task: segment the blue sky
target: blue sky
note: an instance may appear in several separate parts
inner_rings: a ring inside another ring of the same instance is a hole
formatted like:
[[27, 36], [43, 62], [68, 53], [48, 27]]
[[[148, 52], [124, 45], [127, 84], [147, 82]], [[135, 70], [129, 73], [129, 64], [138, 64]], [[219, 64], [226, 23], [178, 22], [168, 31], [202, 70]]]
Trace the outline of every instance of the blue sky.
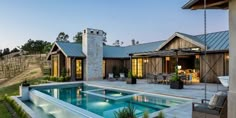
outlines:
[[[120, 40], [124, 42], [124, 45], [128, 45], [132, 42], [130, 40], [134, 38], [142, 43], [161, 40], [165, 40], [171, 36], [175, 32], [181, 32], [191, 34], [203, 34], [203, 11], [198, 11], [184, 10], [180, 8], [189, 0], [114, 0], [0, 0], [0, 49], [7, 47], [12, 48], [21, 45], [30, 38], [34, 40], [44, 40], [52, 42], [57, 38], [58, 33], [62, 31], [69, 34], [71, 42], [73, 36], [78, 32], [88, 27], [91, 28], [101, 29], [107, 32], [107, 36], [108, 44], [112, 44], [116, 40]], [[228, 11], [224, 10], [209, 10], [207, 13], [207, 31], [210, 32], [228, 30]]]

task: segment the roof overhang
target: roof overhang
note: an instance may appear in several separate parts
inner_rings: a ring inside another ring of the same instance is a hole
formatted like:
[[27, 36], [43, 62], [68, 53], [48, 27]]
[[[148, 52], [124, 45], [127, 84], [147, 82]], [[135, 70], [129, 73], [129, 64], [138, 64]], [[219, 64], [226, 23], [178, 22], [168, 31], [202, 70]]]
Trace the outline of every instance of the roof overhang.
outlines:
[[177, 53], [178, 51], [178, 55], [185, 56], [192, 55], [201, 54], [201, 51], [199, 50], [192, 50], [192, 48], [183, 48], [179, 49], [175, 49], [167, 50], [151, 51], [147, 52], [137, 53], [129, 54], [133, 56], [131, 57], [168, 57], [175, 56], [177, 55], [176, 51]]
[[[228, 9], [229, 0], [206, 0], [206, 8], [209, 9]], [[200, 9], [204, 9], [204, 0], [191, 0], [185, 4], [182, 8], [185, 9], [190, 9], [195, 10]]]

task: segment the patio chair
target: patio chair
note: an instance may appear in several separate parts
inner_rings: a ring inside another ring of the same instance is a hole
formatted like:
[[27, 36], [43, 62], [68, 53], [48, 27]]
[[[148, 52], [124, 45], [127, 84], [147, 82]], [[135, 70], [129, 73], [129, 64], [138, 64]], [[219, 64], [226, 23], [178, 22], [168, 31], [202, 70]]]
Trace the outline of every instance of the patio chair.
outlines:
[[147, 83], [153, 83], [153, 80], [154, 78], [152, 74], [149, 73], [146, 75]]
[[164, 82], [164, 84], [169, 84], [170, 80], [171, 80], [172, 76], [173, 75], [169, 74], [167, 75], [166, 76]]
[[160, 73], [157, 75], [156, 76], [156, 82], [159, 83], [163, 83], [164, 81], [163, 75]]
[[115, 81], [117, 79], [114, 78], [114, 74], [113, 73], [109, 73], [108, 76], [108, 80], [111, 81]]
[[227, 118], [227, 96], [226, 94], [222, 95], [217, 95], [217, 92], [215, 95], [216, 95], [211, 98], [211, 102], [215, 100], [212, 100], [213, 99], [215, 98], [212, 98], [218, 96], [217, 97], [216, 101], [214, 103], [216, 104], [212, 105], [209, 105], [209, 102], [210, 100], [203, 99], [201, 102], [202, 103], [192, 103], [192, 110], [193, 110], [192, 114], [192, 118]]
[[120, 73], [120, 77], [119, 80], [124, 81], [126, 80], [125, 75], [124, 73]]

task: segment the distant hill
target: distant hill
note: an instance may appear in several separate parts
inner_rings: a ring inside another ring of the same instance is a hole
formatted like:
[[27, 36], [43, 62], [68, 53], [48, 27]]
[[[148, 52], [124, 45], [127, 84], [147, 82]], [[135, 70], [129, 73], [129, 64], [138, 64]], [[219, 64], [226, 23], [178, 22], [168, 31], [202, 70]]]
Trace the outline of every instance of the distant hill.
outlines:
[[4, 58], [3, 60], [0, 60], [0, 87], [2, 87], [15, 84], [16, 83], [22, 82], [25, 80], [30, 80], [43, 76], [43, 72], [44, 68], [48, 68], [48, 65], [46, 59], [46, 54], [37, 54], [35, 55], [24, 55], [12, 56], [8, 58]]

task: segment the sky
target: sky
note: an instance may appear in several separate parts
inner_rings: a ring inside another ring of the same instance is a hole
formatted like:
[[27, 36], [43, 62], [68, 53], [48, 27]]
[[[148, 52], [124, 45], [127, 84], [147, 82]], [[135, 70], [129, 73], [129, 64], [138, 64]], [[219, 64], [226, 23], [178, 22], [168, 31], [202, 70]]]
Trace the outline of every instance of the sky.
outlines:
[[[28, 39], [49, 41], [50, 42], [54, 42], [59, 32], [64, 32], [69, 35], [69, 40], [72, 41], [74, 35], [86, 28], [90, 28], [101, 29], [107, 33], [107, 44], [111, 44], [117, 40], [123, 41], [125, 45], [131, 45], [131, 39], [137, 40], [141, 43], [144, 43], [167, 39], [176, 32], [181, 32], [194, 35], [199, 34], [203, 34], [204, 30], [203, 10], [184, 10], [180, 8], [189, 0], [0, 0], [0, 50], [7, 47], [12, 48], [23, 45]], [[207, 10], [207, 32], [212, 32], [228, 30], [228, 10]]]

